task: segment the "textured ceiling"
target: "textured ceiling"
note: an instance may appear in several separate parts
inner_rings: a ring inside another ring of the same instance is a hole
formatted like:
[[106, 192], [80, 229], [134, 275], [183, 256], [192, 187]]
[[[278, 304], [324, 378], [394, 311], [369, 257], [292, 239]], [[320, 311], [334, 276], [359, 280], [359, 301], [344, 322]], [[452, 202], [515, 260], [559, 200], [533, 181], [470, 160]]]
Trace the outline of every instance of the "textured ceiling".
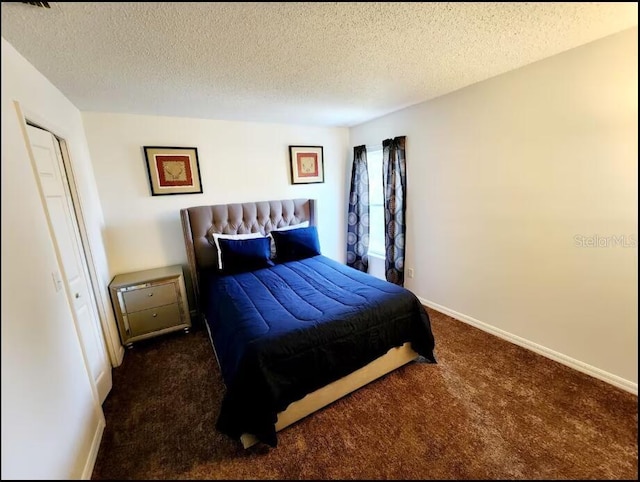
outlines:
[[120, 112], [205, 118], [337, 126], [351, 126], [440, 95], [620, 31], [638, 25], [637, 2], [605, 3], [490, 3], [290, 2], [261, 3], [199, 2], [50, 3], [51, 9], [33, 7], [17, 2], [2, 2], [2, 36], [68, 97], [82, 111]]

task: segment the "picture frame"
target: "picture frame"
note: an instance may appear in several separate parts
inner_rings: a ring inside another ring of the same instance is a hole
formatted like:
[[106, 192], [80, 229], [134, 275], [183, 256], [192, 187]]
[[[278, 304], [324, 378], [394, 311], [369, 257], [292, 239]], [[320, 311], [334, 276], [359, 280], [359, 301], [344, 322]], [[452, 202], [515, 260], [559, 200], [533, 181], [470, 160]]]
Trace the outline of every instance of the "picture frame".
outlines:
[[324, 171], [323, 146], [307, 146], [289, 145], [290, 161], [291, 183], [296, 184], [324, 183]]
[[198, 153], [196, 147], [143, 146], [146, 162], [151, 193], [153, 196], [203, 193], [200, 175]]

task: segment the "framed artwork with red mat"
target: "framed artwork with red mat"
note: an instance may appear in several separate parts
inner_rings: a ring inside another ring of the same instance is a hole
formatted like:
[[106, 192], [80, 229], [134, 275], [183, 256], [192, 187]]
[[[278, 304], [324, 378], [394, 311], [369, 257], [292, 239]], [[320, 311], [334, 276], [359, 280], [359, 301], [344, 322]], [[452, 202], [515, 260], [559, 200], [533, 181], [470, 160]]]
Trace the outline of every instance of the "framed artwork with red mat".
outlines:
[[324, 183], [323, 146], [289, 146], [290, 154], [291, 182], [295, 184]]
[[200, 175], [197, 148], [193, 147], [177, 147], [143, 146], [144, 150], [151, 192], [153, 196], [163, 195], [203, 193]]

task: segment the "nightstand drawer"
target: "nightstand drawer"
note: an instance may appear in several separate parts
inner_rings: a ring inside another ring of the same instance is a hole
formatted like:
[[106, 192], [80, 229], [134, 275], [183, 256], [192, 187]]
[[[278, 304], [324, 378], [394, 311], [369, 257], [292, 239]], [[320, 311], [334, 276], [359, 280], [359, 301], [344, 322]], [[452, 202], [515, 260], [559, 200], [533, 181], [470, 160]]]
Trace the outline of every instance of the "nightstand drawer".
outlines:
[[179, 325], [183, 323], [181, 316], [178, 303], [136, 312], [128, 314], [128, 320], [131, 332], [131, 336], [136, 336], [174, 326]]
[[155, 307], [176, 303], [178, 299], [177, 297], [176, 284], [172, 282], [126, 292], [123, 293], [124, 302], [127, 312], [130, 313], [148, 309]]

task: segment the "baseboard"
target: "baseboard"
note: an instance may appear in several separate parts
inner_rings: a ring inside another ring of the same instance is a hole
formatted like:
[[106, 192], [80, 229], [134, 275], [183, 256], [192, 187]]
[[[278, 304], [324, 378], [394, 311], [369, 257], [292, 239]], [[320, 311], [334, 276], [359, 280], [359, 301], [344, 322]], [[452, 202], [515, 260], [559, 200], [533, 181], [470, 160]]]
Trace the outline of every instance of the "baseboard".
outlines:
[[475, 319], [418, 296], [418, 298], [422, 304], [437, 311], [513, 343], [522, 347], [530, 350], [562, 364], [596, 378], [638, 396], [638, 384], [625, 379], [592, 366], [553, 350]]
[[83, 480], [90, 480], [91, 478], [96, 461], [106, 423], [104, 418], [105, 417], [101, 416], [92, 441], [91, 447], [81, 478]]

